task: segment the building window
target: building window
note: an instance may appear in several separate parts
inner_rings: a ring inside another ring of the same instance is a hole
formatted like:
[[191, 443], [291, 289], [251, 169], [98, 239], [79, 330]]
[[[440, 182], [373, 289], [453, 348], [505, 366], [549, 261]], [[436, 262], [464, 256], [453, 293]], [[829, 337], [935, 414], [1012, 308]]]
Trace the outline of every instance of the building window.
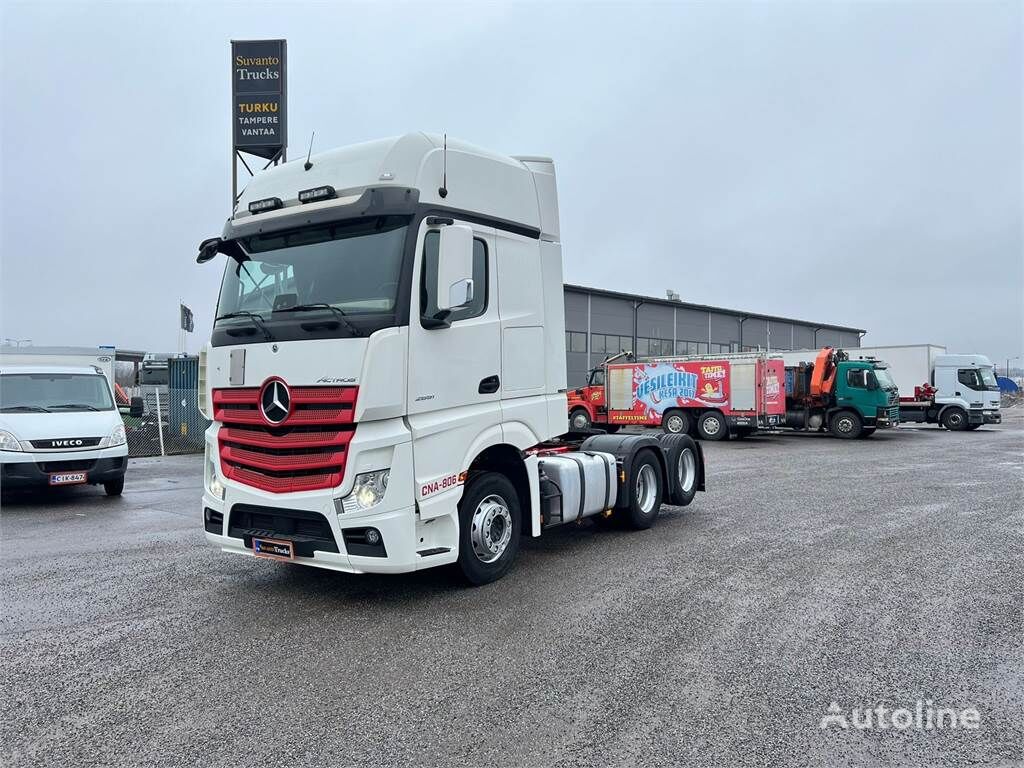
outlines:
[[591, 334], [591, 351], [595, 353], [600, 353], [608, 355], [613, 355], [618, 354], [623, 351], [630, 351], [632, 348], [632, 341], [631, 337], [608, 334]]
[[566, 348], [567, 352], [587, 352], [587, 337], [586, 333], [582, 332], [566, 331]]
[[705, 342], [699, 342], [693, 341], [681, 340], [676, 342], [676, 354], [683, 355], [694, 355], [707, 354], [709, 350], [709, 345]]

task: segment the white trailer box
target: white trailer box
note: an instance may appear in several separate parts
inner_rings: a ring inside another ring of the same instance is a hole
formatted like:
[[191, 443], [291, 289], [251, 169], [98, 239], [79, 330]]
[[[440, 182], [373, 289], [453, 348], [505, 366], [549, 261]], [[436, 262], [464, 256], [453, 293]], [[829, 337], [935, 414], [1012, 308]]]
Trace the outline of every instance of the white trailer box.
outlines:
[[115, 347], [60, 347], [26, 346], [22, 347], [4, 346], [0, 348], [0, 363], [6, 366], [23, 365], [27, 366], [80, 367], [99, 368], [109, 381], [113, 390], [115, 383], [114, 367], [115, 357]]
[[932, 381], [932, 373], [936, 356], [946, 354], [946, 347], [930, 344], [893, 346], [863, 347], [856, 349], [846, 350], [851, 360], [871, 357], [885, 362], [899, 390], [901, 399], [913, 399], [915, 388]]

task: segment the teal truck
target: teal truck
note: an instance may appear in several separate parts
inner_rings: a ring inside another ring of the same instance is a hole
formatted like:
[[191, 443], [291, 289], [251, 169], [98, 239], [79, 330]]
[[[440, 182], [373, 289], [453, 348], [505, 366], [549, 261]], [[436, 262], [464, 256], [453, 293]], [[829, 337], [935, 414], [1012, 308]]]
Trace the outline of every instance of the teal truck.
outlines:
[[785, 428], [803, 431], [828, 431], [836, 437], [848, 439], [871, 436], [878, 428], [895, 427], [899, 421], [899, 391], [884, 362], [870, 358], [851, 360], [846, 352], [825, 346], [815, 354], [814, 350], [781, 353], [785, 366], [786, 412]]

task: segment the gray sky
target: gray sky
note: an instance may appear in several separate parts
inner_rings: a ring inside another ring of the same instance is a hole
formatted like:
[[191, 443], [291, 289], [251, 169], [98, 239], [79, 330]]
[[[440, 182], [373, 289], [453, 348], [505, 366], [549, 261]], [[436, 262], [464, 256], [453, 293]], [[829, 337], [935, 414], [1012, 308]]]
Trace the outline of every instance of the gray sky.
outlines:
[[2, 138], [0, 335], [47, 344], [115, 344], [121, 347], [174, 350], [179, 297], [194, 308], [197, 321], [190, 352], [209, 334], [222, 264], [195, 265], [195, 246], [222, 228], [230, 200], [230, 38], [285, 37], [289, 45], [290, 155], [301, 155], [313, 129], [319, 149], [421, 129], [442, 131], [508, 154], [551, 154], [558, 172], [566, 280], [587, 285], [660, 295], [670, 287], [690, 301], [867, 328], [866, 344], [931, 342], [990, 355], [999, 362], [1022, 353], [1022, 4], [1017, 2], [622, 4], [308, 5], [30, 3], [2, 6]]

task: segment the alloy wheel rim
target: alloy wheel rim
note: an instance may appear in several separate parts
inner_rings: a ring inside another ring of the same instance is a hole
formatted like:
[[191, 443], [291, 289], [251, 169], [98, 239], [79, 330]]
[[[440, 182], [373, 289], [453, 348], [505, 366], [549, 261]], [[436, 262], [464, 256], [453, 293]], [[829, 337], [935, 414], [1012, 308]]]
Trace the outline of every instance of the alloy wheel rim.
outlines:
[[684, 493], [689, 493], [692, 489], [695, 483], [696, 469], [696, 465], [692, 450], [686, 447], [680, 454], [680, 459], [677, 466], [678, 479], [680, 487]]
[[636, 485], [636, 497], [638, 505], [644, 514], [648, 514], [652, 511], [657, 494], [656, 484], [657, 480], [653, 467], [649, 464], [645, 464], [641, 469], [637, 476]]
[[511, 512], [504, 498], [496, 494], [491, 494], [483, 499], [477, 506], [471, 520], [471, 544], [478, 561], [487, 564], [495, 562], [505, 553], [511, 540], [513, 528]]

